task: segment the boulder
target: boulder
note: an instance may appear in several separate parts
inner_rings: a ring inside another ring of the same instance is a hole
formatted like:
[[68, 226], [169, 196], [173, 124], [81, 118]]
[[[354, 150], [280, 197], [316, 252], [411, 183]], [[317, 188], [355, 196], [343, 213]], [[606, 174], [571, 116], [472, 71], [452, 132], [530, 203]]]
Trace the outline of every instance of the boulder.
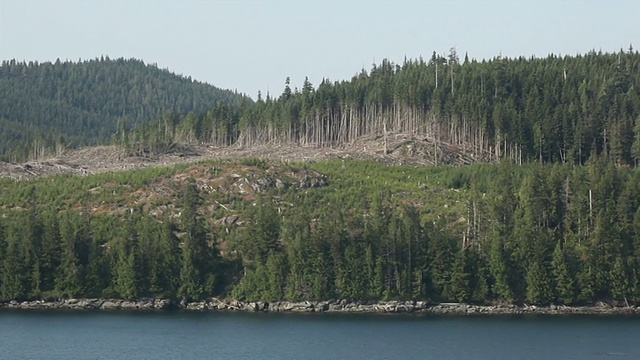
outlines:
[[109, 310], [119, 309], [122, 302], [122, 300], [105, 300], [100, 307], [100, 309]]

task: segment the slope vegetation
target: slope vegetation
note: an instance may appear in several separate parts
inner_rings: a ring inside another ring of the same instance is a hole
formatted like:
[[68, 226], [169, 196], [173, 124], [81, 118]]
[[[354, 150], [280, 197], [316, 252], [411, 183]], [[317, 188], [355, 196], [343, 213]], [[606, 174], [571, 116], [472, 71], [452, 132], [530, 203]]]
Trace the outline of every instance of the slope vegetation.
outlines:
[[80, 176], [64, 174], [20, 181], [0, 179], [0, 291], [3, 301], [55, 297], [88, 297], [200, 299], [221, 295], [249, 301], [291, 301], [341, 299], [372, 300], [380, 299], [429, 300], [448, 302], [553, 304], [587, 304], [602, 300], [624, 305], [640, 303], [640, 174], [636, 169], [618, 168], [603, 158], [592, 158], [586, 166], [538, 164], [518, 165], [507, 163], [464, 166], [392, 166], [378, 162], [341, 159], [329, 161], [298, 162], [252, 158], [222, 159]]

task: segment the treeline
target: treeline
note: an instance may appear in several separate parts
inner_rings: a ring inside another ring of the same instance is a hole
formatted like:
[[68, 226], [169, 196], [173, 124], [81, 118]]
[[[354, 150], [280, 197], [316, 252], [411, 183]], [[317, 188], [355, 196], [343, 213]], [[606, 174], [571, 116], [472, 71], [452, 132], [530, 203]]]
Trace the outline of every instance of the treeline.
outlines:
[[333, 82], [325, 79], [316, 88], [306, 79], [300, 88], [294, 88], [286, 78], [283, 94], [259, 96], [255, 104], [237, 108], [221, 106], [210, 111], [183, 117], [176, 117], [170, 122], [164, 117], [155, 126], [138, 129], [138, 136], [152, 142], [159, 135], [174, 134], [176, 126], [182, 129], [180, 140], [194, 140], [216, 145], [298, 144], [316, 146], [333, 146], [351, 142], [363, 136], [403, 132], [458, 146], [475, 155], [481, 154], [522, 163], [530, 161], [584, 163], [593, 155], [603, 156], [616, 164], [635, 165], [640, 159], [640, 54], [632, 48], [615, 53], [591, 52], [585, 55], [539, 58], [497, 58], [480, 61], [459, 58], [454, 48], [445, 56], [434, 53], [430, 59], [405, 60], [401, 65], [386, 60], [367, 71], [363, 70], [350, 80]]
[[66, 148], [108, 142], [117, 131], [120, 122], [125, 122], [128, 127], [144, 123], [168, 112], [184, 115], [190, 112], [200, 113], [220, 103], [236, 106], [251, 99], [240, 94], [195, 81], [134, 59], [112, 59], [103, 58], [85, 61], [28, 62], [3, 61], [0, 67], [0, 159], [18, 161], [54, 154]]
[[521, 167], [512, 163], [453, 168], [389, 168], [380, 164], [353, 162], [318, 163], [309, 165], [328, 176], [329, 186], [298, 191], [275, 188], [256, 197], [237, 197], [229, 209], [240, 216], [237, 226], [225, 226], [201, 215], [214, 194], [199, 190], [196, 182], [186, 182], [175, 202], [179, 216], [155, 216], [137, 209], [94, 216], [74, 209], [76, 202], [61, 209], [37, 201], [41, 189], [25, 186], [7, 187], [7, 191], [15, 191], [13, 210], [3, 210], [0, 220], [0, 287], [3, 300], [66, 296], [203, 298], [214, 294], [248, 300], [319, 300], [335, 298], [362, 300], [389, 299], [422, 299], [484, 303], [491, 302], [576, 305], [608, 300], [637, 305], [640, 301], [640, 172], [617, 167], [602, 157], [593, 156], [585, 166], [532, 164]]

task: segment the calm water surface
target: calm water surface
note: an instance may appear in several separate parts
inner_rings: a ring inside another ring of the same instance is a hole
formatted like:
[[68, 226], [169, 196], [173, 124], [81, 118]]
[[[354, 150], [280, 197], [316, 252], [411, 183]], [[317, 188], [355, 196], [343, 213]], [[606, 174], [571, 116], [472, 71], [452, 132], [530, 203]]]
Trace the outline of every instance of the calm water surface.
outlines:
[[269, 314], [172, 312], [28, 312], [0, 311], [0, 359], [155, 359], [430, 359], [640, 359], [640, 318], [586, 316], [582, 317], [437, 317], [389, 315]]

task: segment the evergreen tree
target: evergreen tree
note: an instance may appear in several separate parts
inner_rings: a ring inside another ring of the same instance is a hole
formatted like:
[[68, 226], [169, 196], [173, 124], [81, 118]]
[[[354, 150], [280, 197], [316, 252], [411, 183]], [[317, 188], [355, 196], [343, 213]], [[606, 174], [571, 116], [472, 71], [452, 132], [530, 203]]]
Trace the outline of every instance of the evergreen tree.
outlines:
[[3, 257], [2, 286], [2, 299], [6, 301], [11, 300], [19, 300], [28, 298], [28, 287], [27, 289], [29, 270], [29, 266], [25, 262], [24, 243], [22, 236], [25, 230], [22, 226], [26, 223], [17, 219], [13, 219], [16, 220], [9, 223], [5, 231], [5, 245]]
[[270, 255], [266, 263], [265, 270], [267, 274], [268, 284], [268, 289], [263, 300], [271, 301], [271, 302], [283, 300], [286, 281], [287, 268], [286, 259], [281, 253], [275, 253]]
[[634, 135], [634, 140], [631, 149], [631, 155], [634, 161], [634, 165], [638, 166], [639, 164], [640, 166], [640, 114], [639, 114], [636, 119], [635, 124], [633, 131]]
[[490, 293], [489, 280], [490, 276], [488, 268], [487, 260], [484, 255], [472, 250], [468, 250], [470, 271], [469, 272], [471, 277], [470, 282], [470, 290], [471, 288], [470, 301], [477, 303], [485, 303], [490, 297]]
[[493, 280], [491, 290], [495, 298], [508, 302], [512, 302], [515, 298], [515, 296], [510, 283], [510, 273], [508, 263], [510, 257], [505, 251], [502, 242], [498, 239], [494, 239], [490, 243], [488, 268]]
[[467, 250], [461, 249], [457, 255], [452, 266], [450, 281], [445, 287], [443, 296], [446, 298], [458, 302], [467, 302], [470, 297], [470, 288], [469, 279], [470, 275], [467, 271], [467, 256], [468, 258]]
[[574, 279], [570, 272], [560, 241], [557, 244], [553, 253], [551, 265], [553, 278], [553, 283], [555, 287], [555, 298], [558, 302], [566, 305], [570, 305], [573, 303], [575, 296], [575, 288]]
[[117, 259], [114, 267], [114, 272], [113, 276], [114, 280], [114, 289], [118, 295], [119, 298], [132, 299], [138, 295], [136, 280], [135, 261], [135, 256], [133, 252], [122, 247], [123, 248], [118, 249], [116, 257]]
[[209, 294], [215, 290], [215, 266], [216, 259], [208, 244], [207, 235], [201, 218], [197, 216], [197, 210], [200, 200], [198, 190], [194, 181], [191, 178], [184, 187], [182, 193], [182, 201], [183, 209], [181, 217], [181, 226], [184, 233], [181, 245], [181, 255], [180, 286], [178, 289], [178, 296], [185, 299], [200, 299], [205, 292]]
[[67, 297], [75, 297], [82, 293], [82, 270], [77, 250], [80, 234], [87, 229], [81, 228], [81, 220], [75, 215], [68, 213], [64, 213], [60, 223], [61, 255], [61, 259], [55, 279], [55, 287], [56, 291], [60, 296]]
[[157, 240], [154, 244], [154, 256], [150, 259], [149, 270], [150, 275], [149, 284], [149, 291], [157, 297], [168, 298], [175, 296], [178, 282], [178, 267], [179, 261], [178, 257], [179, 241], [174, 233], [174, 225], [169, 218], [164, 218], [161, 227], [161, 232]]
[[541, 260], [534, 260], [529, 267], [526, 277], [526, 300], [532, 303], [544, 305], [549, 303], [553, 298], [551, 290], [551, 282], [548, 276], [548, 272]]
[[42, 289], [45, 294], [53, 291], [55, 287], [55, 273], [60, 263], [61, 251], [61, 244], [60, 233], [58, 223], [58, 214], [54, 212], [50, 212], [44, 216], [44, 221], [40, 255], [40, 271], [42, 279]]
[[628, 301], [628, 297], [632, 292], [631, 284], [630, 283], [628, 274], [626, 269], [626, 265], [622, 257], [617, 257], [609, 273], [611, 284], [611, 295], [613, 299], [621, 301]]

